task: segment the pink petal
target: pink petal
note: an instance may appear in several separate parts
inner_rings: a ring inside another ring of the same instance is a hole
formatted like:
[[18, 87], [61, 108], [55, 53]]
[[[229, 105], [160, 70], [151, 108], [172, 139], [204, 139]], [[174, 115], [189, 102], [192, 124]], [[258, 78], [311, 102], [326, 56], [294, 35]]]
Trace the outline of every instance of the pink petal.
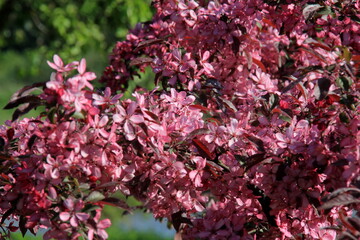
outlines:
[[215, 138], [215, 136], [213, 135], [205, 135], [204, 139], [209, 143], [213, 142]]
[[50, 176], [54, 179], [58, 179], [60, 176], [59, 170], [56, 168], [51, 171], [50, 172]]
[[77, 218], [81, 221], [85, 221], [90, 217], [88, 213], [79, 212], [81, 213], [77, 213], [75, 214]]
[[177, 60], [180, 62], [181, 60], [181, 54], [179, 50], [180, 49], [174, 49], [172, 53], [173, 55], [176, 59]]
[[124, 108], [120, 105], [119, 106], [118, 104], [117, 109], [122, 116], [125, 116], [126, 114], [126, 112]]
[[184, 72], [188, 70], [189, 68], [190, 67], [186, 64], [182, 64], [181, 66], [180, 64], [179, 70], [180, 72]]
[[100, 228], [97, 232], [98, 236], [102, 239], [108, 239], [108, 235], [107, 232], [101, 229]]
[[197, 2], [193, 1], [189, 1], [187, 4], [190, 9], [193, 9], [199, 6], [199, 4]]
[[188, 9], [187, 5], [185, 3], [181, 2], [179, 2], [178, 5], [179, 9], [184, 10]]
[[210, 56], [210, 52], [209, 51], [205, 51], [202, 57], [202, 61], [204, 61], [208, 60]]
[[287, 140], [284, 135], [280, 133], [276, 133], [276, 135], [275, 135], [277, 139], [278, 140], [283, 142], [287, 142]]
[[141, 115], [135, 115], [131, 116], [129, 120], [134, 123], [137, 124], [144, 122], [144, 117]]
[[118, 114], [114, 114], [113, 117], [113, 121], [116, 123], [121, 123], [124, 119], [124, 117], [122, 115]]
[[70, 220], [70, 222], [71, 226], [76, 227], [78, 226], [78, 223], [75, 216], [72, 216]]
[[[195, 180], [198, 175], [198, 171], [197, 170], [193, 170], [189, 172], [189, 177], [194, 183], [195, 181]], [[195, 185], [196, 187], [196, 184]]]
[[135, 111], [137, 107], [137, 103], [135, 102], [131, 102], [127, 108], [127, 113], [128, 115], [132, 115]]
[[61, 67], [63, 66], [63, 62], [61, 58], [56, 54], [55, 54], [53, 58], [54, 63], [58, 66]]
[[54, 187], [49, 187], [49, 193], [48, 194], [50, 198], [55, 199], [57, 198], [57, 193]]
[[92, 72], [84, 72], [86, 73], [82, 74], [83, 78], [87, 81], [90, 81], [96, 79], [96, 74]]
[[108, 162], [108, 158], [106, 153], [107, 152], [103, 151], [101, 157], [100, 161], [101, 159], [100, 165], [102, 166], [106, 166]]
[[109, 136], [111, 134], [104, 129], [100, 129], [99, 132], [101, 136], [107, 139]]
[[98, 124], [98, 127], [101, 128], [105, 126], [107, 124], [108, 120], [108, 115], [107, 117], [106, 115], [102, 117]]
[[189, 12], [191, 17], [195, 20], [197, 20], [197, 13], [196, 15], [195, 11], [191, 10]]
[[110, 87], [106, 87], [104, 93], [104, 94], [106, 97], [110, 97], [111, 95], [111, 91]]
[[287, 148], [287, 144], [283, 142], [278, 142], [277, 145], [282, 148]]
[[93, 229], [89, 229], [88, 234], [87, 233], [88, 240], [93, 240], [94, 234], [94, 230]]
[[72, 210], [74, 209], [74, 201], [72, 199], [68, 198], [69, 199], [64, 200], [64, 205], [67, 209]]
[[59, 215], [59, 216], [62, 221], [68, 221], [70, 218], [70, 213], [68, 212], [61, 212]]
[[97, 225], [97, 229], [98, 228], [104, 229], [107, 228], [111, 226], [111, 222], [110, 219], [105, 219], [101, 220]]
[[213, 72], [214, 70], [213, 66], [209, 63], [203, 63], [203, 66], [206, 72], [209, 73]]
[[201, 157], [194, 157], [193, 160], [196, 164], [197, 168], [197, 169], [201, 169], [205, 168], [206, 164], [206, 159], [205, 159]]
[[84, 74], [86, 69], [86, 61], [84, 57], [82, 60], [81, 58], [80, 64], [78, 66], [78, 71], [80, 74]]
[[74, 103], [76, 112], [81, 112], [82, 108], [82, 105], [77, 98], [76, 98]]
[[49, 61], [47, 61], [47, 64], [52, 68], [55, 70], [60, 71], [60, 68], [56, 65], [53, 63]]

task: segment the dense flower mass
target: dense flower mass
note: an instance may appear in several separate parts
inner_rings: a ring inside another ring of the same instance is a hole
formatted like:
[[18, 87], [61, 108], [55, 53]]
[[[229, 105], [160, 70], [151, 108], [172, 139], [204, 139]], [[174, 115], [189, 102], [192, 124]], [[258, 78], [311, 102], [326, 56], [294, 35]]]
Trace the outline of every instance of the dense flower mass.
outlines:
[[[151, 22], [140, 24], [129, 34], [126, 41], [117, 43], [101, 81], [105, 84], [103, 91], [94, 89], [91, 83], [96, 77], [94, 73], [87, 72], [85, 59], [65, 65], [59, 56], [55, 55], [54, 62], [47, 62], [55, 71], [48, 82], [19, 90], [6, 108], [20, 107], [15, 111], [14, 119], [34, 107], [43, 105], [47, 110], [37, 118], [12, 121], [0, 127], [0, 159], [2, 163], [0, 179], [0, 202], [1, 224], [8, 230], [36, 233], [41, 227], [47, 229], [43, 239], [107, 239], [106, 228], [110, 226], [110, 220], [101, 218], [101, 210], [105, 204], [131, 209], [126, 203], [112, 196], [116, 192], [135, 197], [157, 218], [167, 218], [184, 239], [334, 239], [344, 236], [360, 237], [360, 229], [353, 218], [359, 211], [359, 200], [349, 193], [360, 192], [360, 107], [359, 103], [360, 87], [360, 1], [234, 1], [155, 0], [153, 4], [157, 11]], [[131, 78], [148, 66], [152, 68], [158, 88], [152, 91], [135, 91], [132, 99], [122, 99], [122, 94]], [[32, 88], [43, 86], [43, 92], [38, 96], [30, 95]], [[348, 195], [339, 200], [340, 192]]]

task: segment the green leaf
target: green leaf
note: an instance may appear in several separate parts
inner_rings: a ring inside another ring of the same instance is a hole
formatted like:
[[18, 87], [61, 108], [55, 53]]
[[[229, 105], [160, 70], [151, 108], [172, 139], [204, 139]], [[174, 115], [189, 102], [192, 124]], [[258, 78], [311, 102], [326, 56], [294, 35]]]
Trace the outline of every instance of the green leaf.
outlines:
[[350, 63], [350, 61], [352, 57], [352, 56], [351, 52], [350, 52], [348, 47], [343, 47], [343, 57], [347, 63]]
[[340, 77], [336, 79], [336, 82], [339, 87], [346, 91], [348, 91], [350, 88], [353, 82], [352, 83], [352, 79], [346, 76], [340, 76]]
[[102, 200], [105, 199], [105, 196], [101, 193], [97, 191], [92, 191], [94, 192], [91, 192], [85, 200], [87, 202], [97, 202]]
[[312, 16], [318, 9], [322, 8], [322, 6], [318, 4], [307, 4], [303, 10], [303, 15], [306, 20]]
[[86, 183], [83, 183], [78, 186], [80, 188], [78, 189], [85, 190], [91, 189], [90, 188], [90, 184]]
[[273, 109], [278, 105], [279, 101], [279, 96], [276, 94], [271, 94], [269, 99], [270, 105], [270, 109]]
[[284, 115], [280, 115], [279, 117], [280, 119], [289, 123], [293, 122], [291, 121], [293, 120], [289, 117]]
[[333, 13], [331, 7], [329, 6], [325, 6], [321, 8], [320, 8], [318, 12], [317, 10], [317, 14], [323, 16], [329, 15]]

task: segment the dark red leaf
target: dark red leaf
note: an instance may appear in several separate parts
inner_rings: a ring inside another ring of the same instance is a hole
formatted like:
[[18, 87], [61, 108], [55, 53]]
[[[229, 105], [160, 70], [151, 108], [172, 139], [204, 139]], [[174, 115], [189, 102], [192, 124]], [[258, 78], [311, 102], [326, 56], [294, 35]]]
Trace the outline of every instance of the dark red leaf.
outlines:
[[130, 63], [130, 66], [135, 66], [144, 64], [148, 64], [153, 62], [153, 59], [149, 57], [141, 57], [133, 59]]
[[266, 18], [263, 18], [262, 21], [270, 26], [271, 26], [275, 29], [278, 27], [270, 20]]
[[156, 86], [158, 85], [160, 80], [161, 80], [162, 74], [161, 70], [160, 72], [156, 73], [155, 75], [154, 82]]
[[323, 56], [311, 49], [305, 48], [306, 47], [301, 47], [300, 49], [308, 53], [316, 58], [321, 61], [325, 63], [327, 63], [327, 61]]
[[30, 150], [33, 145], [37, 137], [37, 135], [33, 134], [35, 135], [32, 135], [28, 141], [27, 145]]
[[331, 105], [331, 104], [335, 102], [339, 102], [340, 100], [340, 96], [333, 94], [329, 94], [327, 97], [326, 102], [327, 100], [327, 103]]
[[239, 50], [240, 44], [240, 42], [238, 38], [234, 37], [233, 36], [233, 40], [232, 49], [233, 53], [236, 55], [238, 54], [240, 49]]
[[260, 67], [263, 72], [266, 72], [266, 68], [263, 63], [255, 58], [252, 58], [252, 62], [254, 63], [259, 67]]
[[12, 101], [20, 97], [29, 95], [32, 92], [40, 87], [44, 87], [46, 83], [47, 82], [40, 82], [27, 86], [26, 86], [22, 88], [13, 94], [10, 100], [11, 101]]
[[21, 106], [17, 109], [14, 112], [12, 116], [12, 121], [15, 121], [16, 120], [21, 116], [27, 113], [31, 110], [39, 106], [41, 104], [39, 103], [31, 103], [29, 104], [25, 104]]
[[15, 132], [13, 128], [9, 128], [6, 132], [8, 140], [11, 141], [13, 137]]
[[171, 220], [174, 227], [177, 232], [179, 232], [181, 224], [184, 223], [192, 225], [192, 222], [190, 221], [191, 220], [182, 216], [182, 212], [180, 211], [178, 212], [177, 212], [171, 215]]
[[157, 115], [149, 111], [145, 110], [144, 112], [149, 115], [152, 119], [153, 120], [157, 123], [161, 124], [160, 123], [160, 121]]
[[199, 152], [199, 153], [201, 156], [210, 160], [213, 160], [215, 158], [215, 154], [211, 153], [207, 147], [199, 140], [195, 138], [191, 140], [193, 141], [192, 142]]
[[140, 50], [144, 48], [155, 44], [161, 43], [164, 41], [161, 39], [149, 39], [151, 40], [146, 40], [139, 43], [135, 49], [134, 52], [135, 50], [135, 52]]
[[331, 85], [331, 83], [330, 79], [323, 77], [324, 78], [320, 78], [317, 80], [317, 84], [314, 90], [314, 94], [316, 99], [318, 100], [322, 100], [323, 99], [327, 96], [329, 89]]
[[5, 143], [5, 141], [3, 137], [0, 137], [0, 152], [4, 151]]
[[131, 211], [131, 207], [124, 201], [120, 199], [113, 197], [110, 197], [103, 199], [97, 203], [101, 203], [106, 205], [118, 207], [126, 210], [130, 212]]
[[355, 236], [351, 233], [344, 231], [346, 232], [340, 232], [342, 233], [338, 235], [340, 236], [337, 236], [336, 240], [359, 240], [359, 238]]
[[261, 153], [259, 154], [255, 154], [249, 157], [244, 164], [245, 164], [245, 167], [247, 170], [261, 162], [265, 160], [266, 159], [265, 157], [265, 153]]
[[216, 163], [212, 161], [207, 161], [206, 164], [206, 166], [213, 170], [214, 170], [218, 172], [223, 172], [224, 170], [224, 168]]
[[17, 98], [8, 103], [4, 108], [5, 109], [11, 109], [16, 107], [22, 104], [27, 103], [40, 103], [41, 99], [37, 96], [33, 95], [27, 95], [29, 96], [25, 96]]
[[288, 78], [293, 81], [289, 84], [289, 85], [282, 89], [281, 93], [283, 94], [292, 89], [293, 88], [304, 79], [304, 76], [297, 79], [291, 78]]
[[219, 98], [226, 107], [226, 108], [232, 110], [230, 111], [236, 112], [238, 111], [234, 104], [230, 101], [224, 98], [220, 97]]
[[356, 198], [352, 195], [348, 193], [343, 193], [325, 202], [319, 209], [321, 210], [321, 209], [325, 210], [330, 209], [336, 206], [345, 206], [354, 203], [360, 203], [360, 199]]
[[306, 40], [306, 43], [310, 45], [310, 46], [317, 47], [321, 48], [327, 51], [331, 51], [331, 49], [328, 45], [324, 43], [311, 38], [310, 38]]
[[356, 194], [360, 194], [360, 189], [356, 188], [342, 188], [338, 189], [334, 191], [328, 195], [323, 199], [323, 201], [327, 201], [338, 196], [338, 195], [348, 192]]
[[3, 160], [16, 160], [11, 156], [0, 154], [0, 159]]
[[21, 216], [19, 222], [19, 227], [23, 237], [25, 237], [25, 235], [28, 229], [25, 227], [26, 223], [26, 218], [23, 216]]
[[190, 133], [187, 135], [186, 139], [189, 140], [201, 135], [210, 133], [210, 130], [206, 128], [201, 128], [194, 130]]
[[262, 152], [265, 152], [264, 144], [262, 140], [256, 137], [252, 136], [246, 136], [246, 138], [256, 145], [257, 149]]
[[194, 105], [190, 105], [189, 108], [192, 109], [199, 109], [204, 112], [206, 112], [210, 110], [210, 109], [207, 108], [201, 105], [195, 104]]
[[15, 210], [15, 208], [11, 208], [7, 210], [2, 216], [0, 224], [1, 226], [5, 221]]
[[350, 224], [358, 231], [360, 232], [360, 218], [359, 218], [355, 216], [356, 217], [350, 217], [347, 219]]

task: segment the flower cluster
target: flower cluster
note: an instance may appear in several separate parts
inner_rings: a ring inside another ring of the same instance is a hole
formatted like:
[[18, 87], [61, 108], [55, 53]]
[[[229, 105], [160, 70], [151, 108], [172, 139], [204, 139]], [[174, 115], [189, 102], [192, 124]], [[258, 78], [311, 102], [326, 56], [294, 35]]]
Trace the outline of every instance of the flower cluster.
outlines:
[[[321, 208], [325, 196], [339, 188], [359, 186], [360, 162], [360, 89], [359, 2], [305, 1], [294, 3], [287, 1], [221, 1], [168, 0], [153, 2], [157, 10], [152, 22], [139, 25], [128, 36], [127, 40], [116, 44], [110, 63], [101, 79], [106, 85], [103, 92], [94, 89], [90, 81], [95, 79], [95, 74], [86, 71], [86, 60], [65, 65], [57, 55], [49, 65], [56, 71], [43, 87], [43, 93], [37, 96], [29, 95], [29, 88], [20, 90], [7, 107], [19, 107], [16, 113], [22, 113], [22, 105], [45, 105], [46, 111], [37, 118], [11, 122], [0, 128], [0, 159], [3, 165], [0, 177], [0, 209], [2, 225], [8, 219], [7, 229], [36, 232], [40, 228], [48, 229], [44, 239], [76, 239], [83, 236], [92, 239], [107, 239], [105, 230], [110, 224], [110, 220], [100, 218], [102, 207], [107, 204], [131, 210], [124, 202], [111, 196], [118, 191], [127, 196], [133, 196], [143, 203], [142, 207], [152, 212], [155, 218], [167, 218], [184, 239], [335, 239], [339, 213], [345, 218], [359, 210], [356, 204], [349, 208], [341, 207], [341, 202], [329, 211]], [[132, 99], [121, 99], [122, 95], [117, 92], [125, 89], [128, 80], [149, 65], [156, 75], [154, 81], [162, 86], [150, 92], [135, 92]]]

